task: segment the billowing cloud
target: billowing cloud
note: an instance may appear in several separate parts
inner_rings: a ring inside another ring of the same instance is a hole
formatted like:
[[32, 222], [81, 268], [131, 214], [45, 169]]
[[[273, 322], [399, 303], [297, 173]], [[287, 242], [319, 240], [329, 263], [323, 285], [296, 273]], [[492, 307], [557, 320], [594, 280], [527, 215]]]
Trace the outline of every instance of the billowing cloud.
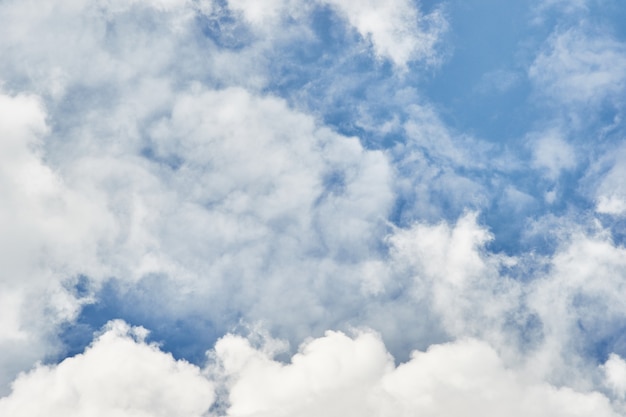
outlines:
[[[478, 412], [487, 416], [498, 416], [504, 413], [516, 416], [584, 416], [590, 413], [601, 416], [617, 416], [608, 398], [599, 392], [585, 392], [552, 386], [534, 378], [523, 370], [508, 367], [496, 351], [486, 343], [475, 339], [462, 339], [452, 343], [433, 345], [426, 351], [414, 351], [409, 361], [396, 365], [377, 334], [366, 330], [358, 331], [352, 337], [340, 332], [328, 332], [322, 337], [305, 342], [287, 364], [274, 359], [276, 341], [254, 347], [248, 339], [228, 334], [219, 340], [210, 355], [213, 361], [204, 370], [183, 361], [177, 361], [154, 345], [144, 342], [147, 332], [142, 328], [133, 328], [120, 321], [112, 321], [85, 352], [54, 366], [39, 366], [14, 381], [12, 394], [0, 400], [0, 411], [16, 416], [99, 415], [140, 416], [316, 416], [322, 414], [333, 416], [406, 416], [424, 413], [461, 417]], [[612, 356], [603, 366], [609, 383], [618, 394], [623, 391], [618, 378], [624, 363], [618, 356]], [[222, 397], [214, 404], [216, 388]]]
[[147, 344], [144, 339], [147, 333], [143, 328], [132, 328], [120, 321], [112, 321], [105, 330], [84, 353], [67, 359], [55, 366], [40, 365], [28, 373], [20, 375], [13, 383], [13, 392], [0, 400], [0, 411], [3, 415], [22, 416], [117, 416], [124, 417], [147, 416], [200, 416], [205, 415], [214, 400], [214, 385], [203, 376], [198, 368], [184, 361], [177, 361], [171, 355], [161, 352], [156, 345]]
[[[82, 272], [98, 276], [101, 271], [92, 267], [99, 238], [108, 239], [106, 228], [109, 219], [101, 208], [66, 185], [61, 177], [43, 161], [43, 138], [49, 131], [42, 102], [35, 95], [19, 95], [13, 96], [2, 94], [0, 98], [0, 187], [3, 197], [0, 207], [0, 261], [2, 265], [1, 292], [0, 346], [4, 349], [0, 361], [2, 372], [1, 384], [6, 384], [19, 371], [55, 348], [48, 339], [58, 324], [74, 318], [85, 301], [68, 294], [64, 285]], [[94, 216], [100, 217], [94, 222]]]
[[[396, 366], [379, 338], [371, 332], [362, 332], [351, 338], [342, 333], [328, 332], [324, 337], [306, 342], [288, 364], [275, 361], [270, 355], [252, 347], [247, 340], [231, 336], [221, 339], [216, 346], [216, 357], [229, 389], [227, 416], [317, 416], [322, 414], [332, 416], [397, 416], [428, 415], [462, 417], [469, 415], [499, 416], [503, 414], [518, 416], [585, 416], [590, 413], [601, 416], [617, 416], [608, 398], [597, 392], [578, 392], [568, 388], [559, 388], [534, 380], [523, 372], [507, 368], [495, 350], [485, 343], [472, 339], [464, 339], [453, 343], [433, 346], [424, 352], [415, 351], [408, 362]], [[606, 366], [613, 371], [616, 359], [612, 359]]]

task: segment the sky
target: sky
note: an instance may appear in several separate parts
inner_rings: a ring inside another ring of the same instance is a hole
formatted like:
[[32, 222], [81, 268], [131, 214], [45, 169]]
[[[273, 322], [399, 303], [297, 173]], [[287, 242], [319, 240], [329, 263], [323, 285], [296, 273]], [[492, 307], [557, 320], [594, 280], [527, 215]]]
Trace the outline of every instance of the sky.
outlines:
[[551, 416], [626, 416], [626, 7], [622, 0], [149, 0], [2, 0], [0, 8], [0, 415], [19, 417], [276, 417]]

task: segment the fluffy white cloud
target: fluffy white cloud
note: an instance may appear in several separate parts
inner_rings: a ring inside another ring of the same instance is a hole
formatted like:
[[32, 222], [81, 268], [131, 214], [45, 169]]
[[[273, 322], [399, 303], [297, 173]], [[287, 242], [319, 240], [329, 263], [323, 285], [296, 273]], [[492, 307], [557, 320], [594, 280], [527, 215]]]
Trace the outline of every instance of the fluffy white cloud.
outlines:
[[[255, 348], [248, 339], [232, 335], [223, 336], [210, 353], [212, 360], [204, 370], [183, 361], [177, 361], [154, 345], [145, 342], [147, 331], [142, 328], [133, 328], [120, 321], [112, 321], [85, 352], [55, 365], [39, 366], [15, 380], [10, 395], [0, 399], [0, 413], [15, 416], [108, 416], [133, 417], [226, 415], [235, 417], [292, 416], [410, 416], [418, 414], [459, 417], [470, 415], [500, 416], [504, 414], [515, 416], [618, 416], [609, 399], [600, 393], [550, 385], [537, 379], [522, 368], [508, 366], [501, 356], [487, 343], [474, 339], [462, 339], [452, 343], [432, 345], [427, 351], [414, 351], [409, 360], [397, 366], [378, 335], [368, 330], [357, 331], [352, 338], [341, 332], [328, 332], [322, 337], [305, 342], [287, 363], [275, 360], [276, 341]], [[622, 388], [619, 378], [623, 363], [619, 357], [613, 355], [603, 366], [609, 385], [618, 393]], [[216, 389], [220, 396], [214, 412], [208, 412], [216, 397]]]
[[144, 342], [147, 332], [141, 328], [132, 328], [120, 321], [113, 321], [108, 324], [104, 331], [84, 353], [67, 359], [57, 365], [39, 365], [30, 372], [22, 374], [13, 382], [11, 395], [0, 399], [0, 414], [18, 417], [90, 416], [144, 417], [171, 416], [189, 417], [205, 415], [214, 400], [214, 385], [203, 376], [200, 369], [186, 362], [175, 360], [171, 355], [161, 352], [157, 346]]
[[596, 211], [599, 213], [617, 215], [621, 215], [626, 212], [626, 200], [621, 192], [618, 196], [612, 193], [609, 195], [601, 195], [597, 198], [597, 202]]
[[429, 303], [441, 318], [444, 327], [452, 337], [480, 336], [501, 343], [502, 328], [508, 311], [519, 308], [519, 284], [513, 280], [500, 274], [500, 267], [515, 264], [515, 259], [489, 253], [483, 248], [492, 238], [489, 232], [477, 224], [475, 213], [469, 213], [460, 218], [455, 225], [441, 223], [434, 225], [417, 224], [406, 230], [399, 230], [389, 238], [391, 244], [394, 263], [410, 268], [407, 272], [413, 275], [414, 285], [412, 289], [414, 299]]
[[[39, 8], [31, 2], [8, 2], [1, 5], [7, 36], [0, 41], [4, 59], [0, 65], [7, 87], [40, 92], [41, 100], [32, 95], [2, 96], [3, 161], [2, 182], [4, 200], [0, 213], [5, 280], [2, 327], [7, 338], [22, 340], [17, 347], [6, 346], [3, 364], [6, 385], [16, 372], [59, 347], [52, 341], [43, 342], [63, 322], [73, 319], [83, 303], [94, 300], [73, 294], [72, 288], [81, 274], [87, 277], [89, 297], [107, 277], [116, 277], [126, 289], [145, 277], [163, 276], [170, 294], [163, 294], [163, 310], [176, 315], [201, 314], [214, 319], [239, 310], [247, 317], [275, 319], [276, 326], [301, 338], [310, 333], [310, 322], [318, 322], [318, 333], [351, 312], [362, 294], [381, 291], [377, 275], [360, 273], [380, 263], [377, 246], [386, 229], [385, 220], [393, 203], [392, 170], [383, 152], [365, 150], [356, 138], [347, 138], [321, 126], [313, 117], [291, 110], [281, 99], [257, 96], [238, 87], [216, 91], [181, 78], [205, 78], [223, 58], [209, 41], [194, 43], [193, 7], [185, 1], [159, 4], [103, 2], [96, 5], [60, 0]], [[337, 297], [345, 300], [335, 317], [326, 311]], [[196, 65], [203, 54], [214, 54], [204, 73]], [[226, 78], [247, 59], [234, 54]], [[334, 287], [338, 275], [346, 287], [339, 295]], [[46, 300], [27, 307], [27, 300]], [[302, 314], [285, 315], [295, 309]], [[55, 54], [59, 44], [67, 46]]]
[[98, 278], [102, 270], [97, 267], [97, 248], [100, 242], [108, 240], [107, 228], [110, 224], [106, 211], [66, 185], [59, 175], [44, 162], [44, 149], [43, 138], [50, 132], [46, 122], [46, 113], [39, 98], [32, 95], [20, 95], [12, 96], [0, 94], [0, 191], [2, 198], [0, 209], [0, 266], [0, 299], [0, 345], [3, 353], [0, 357], [0, 386], [4, 387], [14, 376], [16, 372], [28, 366], [43, 355], [53, 353], [56, 347], [49, 339], [57, 324], [74, 318], [84, 301], [70, 294], [65, 286], [82, 273], [88, 273]]
[[492, 237], [484, 227], [477, 224], [475, 215], [469, 214], [460, 218], [456, 224], [416, 224], [409, 228], [397, 230], [389, 239], [391, 250], [390, 267], [398, 280], [407, 275], [413, 277], [412, 282], [402, 284], [420, 312], [417, 305], [426, 305], [431, 313], [429, 320], [437, 320], [450, 338], [476, 337], [487, 341], [509, 360], [526, 364], [528, 372], [538, 379], [585, 389], [595, 386], [588, 375], [597, 374], [596, 363], [587, 356], [599, 349], [598, 340], [615, 340], [615, 344], [608, 344], [605, 349], [622, 351], [623, 345], [617, 338], [615, 325], [625, 320], [626, 312], [621, 301], [625, 296], [626, 253], [624, 247], [613, 243], [602, 227], [594, 233], [578, 229], [571, 224], [566, 225], [558, 238], [560, 246], [553, 256], [542, 258], [531, 254], [512, 257], [490, 252], [485, 247]]
[[[391, 173], [388, 160], [381, 151], [366, 151], [355, 138], [343, 137], [317, 125], [312, 118], [289, 109], [281, 99], [256, 97], [242, 89], [215, 91], [199, 88], [177, 95], [170, 116], [158, 119], [148, 126], [152, 162], [135, 158], [117, 158], [88, 154], [71, 163], [67, 174], [84, 189], [94, 188], [105, 192], [105, 200], [118, 215], [120, 238], [110, 250], [108, 259], [115, 263], [118, 278], [136, 280], [147, 274], [166, 274], [176, 283], [170, 290], [175, 294], [188, 294], [188, 303], [178, 303], [175, 296], [165, 305], [175, 309], [199, 309], [212, 315], [231, 309], [246, 308], [245, 316], [256, 319], [283, 316], [286, 309], [296, 308], [305, 314], [322, 315], [321, 299], [332, 296], [328, 283], [339, 273], [349, 288], [360, 288], [359, 265], [376, 257], [373, 244], [384, 232], [384, 220], [392, 204]], [[215, 300], [207, 305], [206, 298]]]
[[619, 399], [624, 400], [626, 396], [626, 362], [619, 355], [611, 354], [608, 359], [602, 367], [605, 374], [605, 382]]
[[[106, 106], [118, 101], [133, 101], [133, 91], [138, 85], [154, 82], [180, 87], [194, 80], [207, 80], [224, 85], [240, 85], [258, 89], [268, 83], [264, 69], [267, 63], [265, 55], [271, 47], [272, 43], [256, 42], [238, 51], [221, 48], [203, 34], [201, 26], [220, 12], [211, 1], [162, 0], [158, 1], [135, 0], [130, 2], [113, 0], [93, 2], [66, 0], [53, 0], [42, 6], [36, 1], [27, 0], [23, 2], [11, 1], [0, 4], [0, 24], [6, 34], [0, 42], [0, 51], [5, 58], [0, 63], [0, 77], [5, 85], [15, 91], [32, 91], [66, 110], [66, 106], [82, 106], [83, 112], [96, 106]], [[132, 112], [142, 113], [142, 107], [133, 107]], [[119, 94], [127, 94], [126, 98], [120, 99]], [[71, 116], [66, 113], [63, 118]]]
[[[175, 315], [204, 314], [210, 320], [240, 309], [249, 320], [271, 319], [282, 331], [301, 338], [310, 332], [309, 323], [317, 321], [321, 330], [349, 314], [361, 294], [377, 292], [376, 276], [363, 279], [361, 273], [376, 264], [376, 243], [385, 232], [385, 219], [393, 201], [389, 161], [382, 152], [365, 150], [356, 138], [343, 137], [321, 126], [310, 116], [291, 110], [282, 99], [255, 96], [242, 89], [211, 90], [196, 86], [175, 95], [165, 83], [149, 79], [138, 85], [120, 105], [101, 108], [97, 118], [93, 113], [60, 132], [45, 133], [44, 113], [36, 98], [7, 98], [7, 121], [3, 125], [21, 154], [7, 155], [7, 195], [2, 218], [6, 223], [4, 264], [7, 275], [11, 262], [24, 261], [18, 265], [44, 267], [37, 277], [46, 277], [45, 285], [9, 277], [16, 289], [4, 305], [6, 334], [23, 337], [24, 301], [33, 296], [50, 298], [39, 308], [30, 308], [28, 314], [33, 324], [44, 323], [47, 331], [72, 318], [87, 299], [78, 299], [71, 291], [79, 274], [85, 275], [95, 291], [105, 278], [116, 277], [126, 286], [156, 275], [164, 277], [169, 294], [158, 294], [163, 297], [162, 310]], [[332, 282], [340, 275], [348, 293], [355, 292], [334, 317], [328, 315], [324, 304], [337, 297]], [[21, 361], [7, 355], [7, 382], [17, 370], [46, 353], [40, 352]], [[54, 303], [60, 314], [44, 321], [42, 315]], [[33, 112], [32, 120], [15, 129], [25, 111]], [[29, 132], [41, 130], [47, 144]], [[17, 194], [13, 211], [9, 192]], [[284, 321], [286, 311], [300, 311]], [[165, 109], [170, 115], [154, 117]], [[10, 252], [20, 250], [21, 259]]]
[[278, 362], [262, 350], [253, 348], [246, 339], [227, 335], [217, 343], [215, 351], [220, 373], [226, 378], [229, 405], [226, 415], [235, 417], [292, 416], [405, 416], [422, 415], [461, 417], [472, 415], [491, 416], [505, 415], [530, 417], [541, 416], [617, 416], [606, 397], [597, 392], [577, 392], [568, 388], [558, 388], [530, 378], [522, 371], [507, 368], [495, 350], [485, 343], [472, 339], [465, 339], [452, 343], [432, 346], [425, 352], [415, 351], [409, 361], [396, 366], [379, 338], [371, 332], [360, 332], [353, 339], [340, 332], [328, 332], [325, 336], [305, 343], [289, 363]]

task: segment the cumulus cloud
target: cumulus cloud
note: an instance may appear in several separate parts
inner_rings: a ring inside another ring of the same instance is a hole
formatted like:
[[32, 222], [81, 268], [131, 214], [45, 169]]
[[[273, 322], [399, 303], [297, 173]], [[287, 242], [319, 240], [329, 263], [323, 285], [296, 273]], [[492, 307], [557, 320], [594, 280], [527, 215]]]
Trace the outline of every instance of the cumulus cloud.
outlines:
[[[288, 363], [274, 359], [276, 341], [256, 347], [246, 338], [229, 334], [221, 338], [210, 353], [211, 361], [204, 370], [160, 351], [158, 346], [144, 342], [148, 331], [113, 320], [82, 354], [66, 359], [57, 365], [39, 366], [15, 380], [10, 395], [0, 399], [0, 411], [16, 416], [99, 415], [140, 416], [195, 416], [216, 415], [239, 416], [404, 416], [419, 414], [466, 416], [468, 412], [489, 416], [509, 415], [530, 416], [618, 416], [608, 398], [597, 391], [578, 391], [565, 387], [557, 387], [536, 379], [521, 368], [510, 367], [489, 344], [475, 339], [463, 339], [450, 343], [433, 345], [427, 351], [414, 351], [408, 361], [397, 366], [377, 333], [367, 330], [355, 331], [353, 337], [341, 332], [329, 331], [322, 337], [304, 342]], [[619, 373], [623, 364], [619, 357], [613, 355], [603, 366], [609, 384], [620, 393]]]
[[[38, 91], [42, 99], [31, 96], [3, 97], [3, 127], [10, 138], [2, 145], [17, 149], [13, 156], [7, 147], [4, 177], [9, 185], [2, 218], [6, 223], [6, 268], [23, 258], [22, 267], [42, 266], [41, 285], [11, 277], [16, 289], [4, 305], [7, 335], [24, 336], [24, 301], [34, 296], [53, 300], [60, 315], [49, 315], [50, 301], [30, 310], [32, 323], [43, 323], [44, 311], [50, 316], [45, 328], [53, 332], [62, 323], [72, 320], [84, 303], [96, 301], [73, 293], [79, 275], [88, 281], [90, 297], [107, 278], [116, 278], [125, 290], [144, 278], [165, 277], [170, 295], [164, 297], [163, 309], [178, 317], [201, 312], [216, 321], [223, 315], [243, 311], [244, 317], [271, 318], [276, 327], [302, 337], [310, 332], [309, 323], [318, 320], [320, 329], [343, 317], [357, 303], [355, 296], [335, 318], [327, 315], [325, 306], [337, 297], [331, 287], [335, 276], [344, 276], [345, 293], [377, 292], [376, 278], [361, 279], [361, 273], [377, 263], [377, 239], [385, 233], [385, 220], [393, 202], [391, 186], [392, 173], [387, 157], [380, 151], [365, 150], [356, 138], [348, 138], [321, 126], [313, 117], [292, 110], [282, 99], [258, 96], [241, 88], [214, 90], [198, 82], [176, 85], [180, 78], [197, 68], [165, 73], [170, 64], [175, 65], [174, 51], [184, 54], [188, 47], [174, 48], [193, 38], [191, 12], [184, 2], [163, 5], [103, 3], [96, 11], [85, 4], [58, 1], [57, 13], [46, 7], [28, 14], [28, 4], [3, 4], [8, 16], [25, 14], [22, 24], [35, 28], [28, 32], [7, 21], [11, 40], [23, 46], [18, 52], [2, 42], [8, 58], [2, 70], [8, 85]], [[19, 349], [6, 362], [8, 380], [19, 370], [59, 347], [52, 342], [44, 350], [18, 361]], [[70, 54], [54, 54], [51, 46], [38, 44], [47, 29], [55, 35], [54, 42], [68, 44], [83, 39]], [[276, 319], [297, 306], [303, 312], [282, 323]], [[53, 70], [70, 84], [53, 84], [48, 77]], [[85, 22], [76, 29], [61, 22], [75, 18]], [[19, 249], [27, 245], [18, 258], [10, 253]], [[54, 129], [48, 129], [44, 119], [52, 120]], [[15, 204], [11, 207], [9, 193], [15, 193]], [[190, 25], [179, 28], [180, 19]]]
[[39, 365], [28, 373], [21, 374], [13, 383], [11, 395], [0, 399], [0, 414], [15, 416], [106, 416], [135, 417], [177, 416], [186, 417], [205, 415], [214, 400], [214, 385], [202, 375], [200, 369], [184, 361], [177, 361], [171, 355], [161, 352], [156, 345], [145, 343], [146, 329], [131, 327], [120, 321], [114, 321], [109, 323], [101, 334], [84, 353], [67, 359], [54, 366]]
[[605, 375], [605, 382], [619, 399], [623, 401], [626, 395], [626, 362], [619, 355], [611, 354], [606, 362], [603, 366], [603, 368]]
[[83, 271], [98, 276], [101, 270], [93, 268], [98, 240], [107, 238], [108, 216], [98, 206], [66, 185], [63, 179], [43, 161], [43, 138], [50, 131], [46, 121], [46, 112], [40, 99], [33, 95], [0, 95], [0, 189], [4, 198], [0, 207], [0, 262], [2, 269], [0, 288], [2, 295], [0, 327], [0, 344], [3, 348], [0, 363], [3, 385], [7, 383], [17, 372], [45, 354], [53, 353], [56, 347], [49, 339], [56, 325], [74, 318], [84, 301], [69, 294], [64, 284]]
[[409, 228], [396, 231], [390, 238], [392, 270], [412, 277], [411, 285], [403, 284], [415, 303], [425, 303], [451, 339], [473, 337], [486, 341], [508, 360], [529, 365], [529, 373], [542, 380], [586, 389], [593, 385], [587, 374], [597, 373], [595, 359], [588, 362], [589, 356], [623, 351], [626, 346], [615, 325], [626, 318], [626, 311], [619, 300], [624, 296], [624, 273], [626, 269], [624, 247], [613, 243], [606, 230], [601, 228], [594, 231], [576, 230], [576, 226], [566, 227], [558, 238], [560, 245], [552, 257], [541, 258], [525, 255], [513, 257], [491, 252], [485, 249], [493, 237], [484, 227], [477, 224], [475, 214], [466, 214], [454, 224], [416, 224]]
[[453, 337], [475, 336], [482, 330], [493, 330], [499, 326], [497, 322], [503, 319], [505, 311], [515, 305], [515, 283], [499, 275], [499, 267], [501, 263], [507, 263], [508, 259], [486, 253], [483, 246], [493, 238], [488, 231], [476, 224], [476, 213], [469, 213], [460, 218], [454, 226], [444, 223], [433, 225], [417, 224], [407, 230], [398, 230], [390, 239], [395, 262], [410, 265], [415, 283], [414, 297], [427, 299], [442, 317], [444, 326]]
[[[155, 185], [136, 194], [135, 204], [161, 206], [158, 217], [151, 214], [144, 218], [129, 219], [145, 239], [135, 242], [128, 240], [128, 250], [135, 254], [134, 264], [143, 257], [145, 266], [126, 273], [138, 280], [145, 274], [168, 274], [177, 284], [169, 289], [179, 295], [189, 290], [190, 303], [164, 303], [175, 310], [199, 309], [216, 317], [225, 312], [246, 307], [245, 317], [257, 319], [271, 318], [273, 323], [288, 310], [297, 308], [302, 314], [293, 315], [294, 322], [306, 315], [321, 320], [324, 315], [323, 299], [335, 297], [327, 286], [336, 274], [340, 274], [348, 288], [361, 288], [359, 269], [377, 255], [372, 247], [385, 228], [384, 219], [392, 203], [391, 174], [387, 158], [380, 152], [364, 150], [355, 138], [347, 138], [320, 127], [309, 116], [289, 110], [284, 101], [269, 97], [256, 97], [241, 89], [217, 91], [199, 89], [179, 96], [175, 102], [170, 117], [157, 120], [151, 127], [151, 155], [156, 164], [149, 166], [149, 172], [163, 176]], [[73, 175], [89, 179], [92, 158]], [[111, 199], [116, 202], [120, 189], [110, 189]], [[294, 323], [289, 321], [280, 327], [295, 329]], [[180, 166], [170, 167], [176, 161], [185, 161]], [[164, 193], [170, 198], [162, 198], [153, 193]], [[215, 300], [207, 306], [206, 299]]]
[[598, 392], [578, 392], [568, 388], [558, 388], [529, 377], [523, 371], [507, 368], [495, 350], [485, 343], [474, 339], [463, 339], [453, 343], [432, 346], [425, 352], [415, 351], [408, 362], [396, 366], [377, 335], [366, 330], [350, 337], [338, 332], [328, 332], [325, 336], [305, 343], [288, 364], [278, 362], [262, 350], [253, 348], [246, 339], [227, 335], [216, 344], [215, 352], [219, 371], [226, 381], [229, 390], [227, 416], [234, 416], [394, 416], [407, 416], [419, 414], [443, 416], [463, 416], [478, 414], [486, 416], [585, 416], [591, 414], [602, 416], [617, 416], [608, 399]]

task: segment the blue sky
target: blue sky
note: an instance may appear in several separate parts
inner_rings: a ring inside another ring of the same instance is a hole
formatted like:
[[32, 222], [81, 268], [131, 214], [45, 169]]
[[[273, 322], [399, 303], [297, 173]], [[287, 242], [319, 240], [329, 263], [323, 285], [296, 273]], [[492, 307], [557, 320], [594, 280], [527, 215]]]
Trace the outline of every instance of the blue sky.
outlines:
[[617, 0], [440, 1], [264, 0], [52, 0], [8, 0], [0, 6], [0, 182], [0, 416], [404, 416], [423, 415], [618, 416], [626, 414], [626, 164], [626, 7]]

